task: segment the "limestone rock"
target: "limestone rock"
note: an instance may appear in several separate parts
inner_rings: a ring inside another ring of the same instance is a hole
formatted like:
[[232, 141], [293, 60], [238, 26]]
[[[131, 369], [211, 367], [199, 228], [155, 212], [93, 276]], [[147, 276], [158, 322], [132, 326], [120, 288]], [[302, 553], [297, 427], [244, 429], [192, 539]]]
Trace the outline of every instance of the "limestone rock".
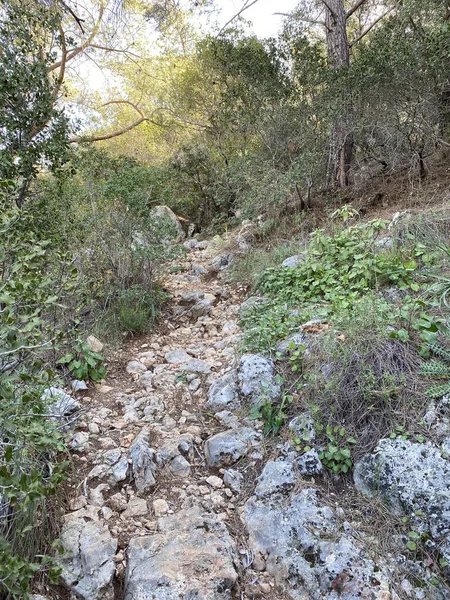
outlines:
[[52, 418], [63, 419], [63, 418], [71, 415], [80, 409], [80, 403], [76, 400], [67, 394], [62, 389], [55, 387], [51, 387], [43, 392], [42, 399], [48, 402], [48, 411]]
[[157, 219], [164, 223], [167, 223], [169, 231], [168, 232], [170, 237], [175, 237], [177, 241], [182, 241], [186, 236], [182, 226], [180, 222], [174, 212], [167, 206], [163, 205], [160, 205], [153, 208], [151, 212], [152, 216]]
[[296, 480], [296, 475], [292, 463], [279, 460], [277, 461], [269, 461], [265, 466], [260, 476], [259, 476], [257, 485], [255, 489], [255, 495], [261, 498], [272, 495], [276, 493], [284, 493], [290, 490], [295, 486]]
[[209, 364], [199, 359], [191, 359], [186, 363], [182, 366], [182, 370], [192, 373], [207, 374], [211, 373], [211, 368]]
[[240, 493], [242, 486], [244, 478], [242, 474], [234, 469], [228, 469], [224, 471], [223, 482], [232, 490], [236, 493]]
[[159, 533], [132, 539], [129, 545], [124, 594], [124, 600], [176, 600], [180, 598], [200, 600], [230, 600], [233, 587], [237, 579], [237, 574], [234, 564], [236, 552], [234, 544], [222, 522], [212, 515], [204, 515], [198, 506], [181, 510], [178, 514], [158, 519]]
[[391, 598], [390, 593], [389, 576], [365, 554], [351, 535], [343, 533], [338, 522], [330, 508], [320, 504], [315, 489], [306, 489], [289, 498], [278, 494], [261, 498], [251, 497], [244, 506], [243, 519], [249, 534], [249, 545], [255, 554], [261, 554], [266, 557], [266, 569], [275, 578], [275, 582], [284, 588], [292, 600], [335, 600], [338, 596], [335, 590], [337, 580], [342, 579], [345, 586], [339, 597], [348, 600], [359, 598]]
[[206, 408], [215, 412], [230, 408], [235, 408], [238, 404], [237, 373], [234, 371], [217, 379], [211, 386], [208, 392], [208, 400], [205, 405]]
[[240, 458], [248, 453], [252, 445], [257, 445], [258, 434], [252, 429], [245, 427], [240, 428], [219, 433], [208, 439], [205, 443], [205, 453], [208, 466], [212, 467], [233, 465]]
[[289, 269], [294, 269], [300, 265], [301, 263], [305, 261], [305, 256], [301, 254], [297, 255], [294, 255], [288, 258], [283, 261], [281, 266], [284, 267], [291, 268]]
[[257, 403], [264, 399], [275, 399], [279, 397], [281, 392], [280, 386], [275, 380], [275, 366], [272, 360], [260, 354], [244, 354], [241, 358], [238, 369], [238, 382], [240, 391], [243, 396], [250, 399], [253, 403]]
[[98, 338], [93, 335], [91, 335], [87, 337], [86, 342], [92, 352], [99, 353], [103, 352], [104, 345]]
[[150, 490], [156, 485], [155, 472], [156, 474], [156, 465], [154, 461], [155, 451], [150, 448], [145, 436], [142, 434], [135, 439], [130, 448], [130, 454], [133, 476], [137, 492], [140, 495], [147, 495]]
[[316, 449], [312, 448], [312, 449], [306, 452], [295, 460], [295, 465], [301, 475], [312, 476], [320, 474], [323, 470], [323, 466]]
[[178, 455], [171, 461], [170, 465], [170, 469], [174, 475], [181, 477], [186, 477], [190, 475], [191, 467], [189, 462], [182, 456]]
[[61, 560], [62, 573], [61, 577], [63, 584], [79, 598], [83, 600], [114, 600], [114, 591], [112, 583], [115, 570], [115, 565], [113, 559], [117, 549], [117, 542], [111, 535], [107, 528], [98, 523], [78, 519], [69, 521], [63, 528], [60, 539], [65, 553]]
[[379, 442], [373, 454], [364, 457], [354, 466], [354, 479], [356, 487], [362, 492], [370, 496], [380, 495], [391, 507], [397, 514], [410, 515], [416, 529], [421, 533], [426, 533], [439, 544], [439, 550], [446, 561], [450, 562], [450, 497], [449, 492], [450, 470], [450, 461], [443, 457], [440, 449], [429, 442], [422, 444], [398, 438], [394, 439], [384, 439]]
[[142, 363], [138, 361], [131, 361], [127, 364], [126, 369], [127, 373], [131, 374], [132, 375], [140, 375], [146, 372], [147, 371], [147, 367]]
[[315, 440], [316, 434], [313, 416], [309, 413], [302, 413], [291, 420], [289, 424], [289, 428], [293, 435], [301, 441], [308, 442]]
[[276, 350], [277, 358], [284, 359], [288, 358], [292, 352], [303, 346], [305, 347], [305, 354], [306, 352], [306, 346], [308, 339], [308, 335], [302, 332], [294, 334], [283, 341], [276, 346]]
[[170, 351], [166, 353], [165, 358], [166, 362], [170, 364], [175, 364], [182, 363], [186, 362], [192, 358], [184, 349], [176, 349]]

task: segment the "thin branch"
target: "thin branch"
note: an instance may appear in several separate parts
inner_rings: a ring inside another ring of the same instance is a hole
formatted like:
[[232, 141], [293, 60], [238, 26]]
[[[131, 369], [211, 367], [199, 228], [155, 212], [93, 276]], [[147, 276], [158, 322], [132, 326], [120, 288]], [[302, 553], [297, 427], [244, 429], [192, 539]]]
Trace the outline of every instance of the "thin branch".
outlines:
[[[301, 19], [299, 20], [309, 23], [309, 24], [318, 25], [325, 27], [326, 27], [326, 25], [325, 21], [312, 19], [305, 17], [302, 16], [297, 18]], [[293, 14], [277, 12], [272, 14], [274, 15], [290, 17]]]
[[246, 0], [242, 8], [227, 22], [225, 24], [220, 30], [216, 36], [217, 39], [229, 25], [236, 19], [245, 11], [258, 2], [260, 0], [253, 0], [253, 1], [249, 3], [250, 0]]
[[358, 0], [355, 5], [348, 10], [346, 14], [346, 19], [349, 19], [364, 3], [368, 0]]
[[53, 338], [53, 339], [38, 345], [26, 346], [21, 346], [12, 350], [6, 351], [0, 353], [0, 357], [2, 357], [19, 352], [23, 351], [24, 350], [32, 350], [42, 348], [47, 346], [53, 342], [56, 338]]
[[139, 106], [132, 102], [127, 100], [112, 100], [102, 105], [102, 108], [111, 105], [118, 105], [123, 104], [131, 106], [140, 116], [138, 120], [125, 127], [110, 133], [96, 136], [78, 136], [69, 140], [69, 143], [89, 142], [89, 143], [108, 140], [122, 135], [130, 131], [145, 122], [164, 128], [169, 127], [162, 123], [158, 123], [149, 117], [147, 117]]
[[61, 0], [61, 4], [66, 11], [70, 13], [73, 18], [78, 25], [83, 35], [85, 32], [82, 24], [85, 20], [77, 16], [75, 12], [71, 9], [71, 7], [66, 4], [63, 0]]
[[350, 43], [349, 44], [349, 48], [351, 48], [358, 42], [366, 36], [379, 22], [396, 8], [396, 6], [393, 6], [379, 17], [373, 22], [354, 40]]
[[[90, 46], [91, 46], [92, 42], [98, 33], [103, 16], [104, 12], [104, 6], [105, 5], [101, 4], [97, 21], [87, 39], [79, 46], [74, 49], [66, 55], [65, 61], [66, 63], [70, 61]], [[52, 65], [48, 68], [48, 72], [51, 72], [56, 69], [62, 67], [62, 59]]]
[[327, 0], [321, 0], [321, 1], [325, 6], [328, 10], [329, 12], [332, 16], [335, 21], [336, 19], [336, 15], [332, 8], [331, 7], [328, 3]]

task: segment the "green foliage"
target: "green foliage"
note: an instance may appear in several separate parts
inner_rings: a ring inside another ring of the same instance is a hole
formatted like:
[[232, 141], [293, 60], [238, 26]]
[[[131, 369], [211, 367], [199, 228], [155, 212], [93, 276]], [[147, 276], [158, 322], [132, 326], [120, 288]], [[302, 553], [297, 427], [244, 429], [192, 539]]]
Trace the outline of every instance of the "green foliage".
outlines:
[[158, 315], [160, 307], [167, 297], [165, 293], [157, 285], [152, 289], [151, 293], [139, 286], [133, 286], [127, 290], [122, 291], [118, 296], [117, 305], [118, 318], [119, 326], [125, 331], [133, 333], [138, 333], [147, 331], [151, 323], [154, 323]]
[[352, 302], [371, 289], [392, 283], [402, 287], [411, 286], [416, 287], [411, 275], [418, 265], [415, 261], [404, 259], [399, 252], [376, 252], [374, 248], [375, 236], [386, 225], [380, 221], [373, 221], [365, 224], [349, 227], [331, 237], [321, 230], [316, 232], [306, 253], [304, 262], [294, 269], [286, 268], [269, 269], [263, 275], [259, 287], [264, 294], [277, 297], [278, 301], [295, 302], [312, 302], [316, 303], [324, 301], [330, 304], [334, 310], [348, 308]]
[[54, 374], [49, 363], [50, 353], [61, 336], [58, 316], [65, 296], [72, 292], [69, 263], [65, 255], [51, 249], [48, 240], [41, 240], [36, 232], [33, 214], [28, 208], [18, 209], [9, 199], [14, 193], [14, 184], [1, 181], [0, 188], [0, 420], [1, 424], [0, 455], [0, 591], [15, 599], [26, 597], [29, 583], [37, 571], [46, 571], [53, 568], [50, 558], [45, 556], [52, 533], [51, 516], [51, 498], [57, 494], [58, 486], [65, 479], [66, 463], [59, 457], [65, 450], [64, 441], [57, 422], [48, 418], [48, 407], [42, 393], [54, 382]]
[[71, 342], [72, 351], [67, 353], [56, 361], [56, 365], [62, 365], [66, 367], [72, 377], [78, 380], [86, 380], [91, 379], [97, 383], [106, 377], [106, 370], [103, 365], [104, 357], [97, 353], [91, 350], [88, 344], [79, 339]]
[[[56, 58], [61, 42], [58, 30], [61, 17], [54, 3], [49, 7], [46, 3], [36, 2], [22, 2], [15, 0], [5, 0], [2, 4], [0, 19], [0, 45], [2, 49], [0, 56], [0, 130], [1, 134], [0, 157], [0, 179], [20, 179], [21, 185], [11, 197], [20, 202], [24, 201], [29, 181], [37, 174], [37, 166], [43, 161], [55, 171], [67, 160], [67, 142], [68, 122], [63, 112], [58, 106], [56, 101], [61, 91], [61, 84], [56, 79], [48, 76], [48, 68]], [[54, 34], [55, 45], [53, 51], [49, 53], [44, 45], [50, 34]]]
[[427, 378], [441, 380], [441, 382], [434, 383], [425, 390], [425, 394], [431, 398], [438, 398], [450, 393], [450, 350], [439, 343], [429, 344], [428, 348], [431, 353], [432, 354], [440, 357], [440, 359], [433, 358], [422, 364], [419, 371], [419, 374]]
[[264, 435], [268, 435], [271, 433], [276, 436], [288, 417], [285, 411], [287, 405], [291, 404], [293, 401], [293, 397], [289, 395], [283, 395], [280, 401], [264, 400], [253, 406], [250, 412], [249, 418], [252, 420], [261, 419], [264, 423]]
[[327, 425], [326, 430], [326, 435], [329, 441], [329, 443], [323, 448], [319, 454], [319, 457], [323, 464], [331, 471], [336, 474], [347, 473], [353, 464], [351, 457], [351, 451], [347, 444], [355, 443], [355, 439], [348, 437], [344, 439], [346, 435], [345, 430], [343, 427]]
[[242, 348], [250, 352], [258, 352], [273, 349], [277, 342], [286, 338], [291, 334], [298, 330], [299, 325], [305, 322], [308, 318], [307, 313], [301, 313], [287, 304], [278, 305], [273, 301], [252, 307], [242, 315], [240, 322], [244, 332], [242, 343]]

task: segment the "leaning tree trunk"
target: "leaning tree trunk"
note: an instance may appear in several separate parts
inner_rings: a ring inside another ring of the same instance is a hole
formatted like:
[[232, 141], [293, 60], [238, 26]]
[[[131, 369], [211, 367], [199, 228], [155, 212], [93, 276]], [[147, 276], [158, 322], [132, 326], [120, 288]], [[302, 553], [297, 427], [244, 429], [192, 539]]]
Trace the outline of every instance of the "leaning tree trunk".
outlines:
[[[352, 161], [354, 141], [352, 127], [352, 114], [351, 105], [344, 90], [341, 93], [341, 104], [339, 113], [333, 117], [328, 164], [328, 181], [334, 187], [346, 187], [348, 183], [348, 175]], [[343, 0], [327, 0], [325, 4], [326, 20], [326, 37], [328, 61], [329, 67], [334, 70], [347, 69], [350, 65], [349, 47], [346, 24], [346, 13]]]

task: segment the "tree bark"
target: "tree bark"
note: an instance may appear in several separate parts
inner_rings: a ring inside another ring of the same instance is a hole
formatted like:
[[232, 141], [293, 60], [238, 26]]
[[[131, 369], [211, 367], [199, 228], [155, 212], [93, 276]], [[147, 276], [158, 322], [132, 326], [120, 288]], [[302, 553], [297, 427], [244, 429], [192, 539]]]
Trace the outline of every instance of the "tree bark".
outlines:
[[[347, 187], [349, 182], [348, 175], [351, 165], [353, 154], [354, 138], [352, 128], [352, 113], [351, 104], [348, 99], [343, 91], [341, 101], [341, 112], [334, 117], [330, 139], [330, 146], [328, 164], [328, 179], [332, 187]], [[343, 0], [322, 0], [325, 7], [326, 38], [328, 62], [330, 68], [334, 70], [348, 69], [350, 65], [350, 49], [347, 34], [347, 14], [345, 10]]]

